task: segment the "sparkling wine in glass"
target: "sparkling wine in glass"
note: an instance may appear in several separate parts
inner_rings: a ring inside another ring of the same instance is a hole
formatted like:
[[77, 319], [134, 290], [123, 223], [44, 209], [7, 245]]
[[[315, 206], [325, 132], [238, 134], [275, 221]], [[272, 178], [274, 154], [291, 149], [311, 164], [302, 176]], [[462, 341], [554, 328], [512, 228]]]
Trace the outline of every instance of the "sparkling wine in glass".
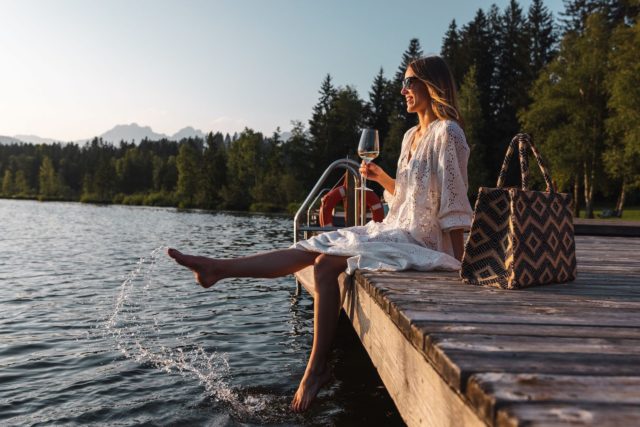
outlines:
[[[379, 140], [378, 131], [375, 129], [364, 129], [363, 128], [358, 147], [358, 154], [367, 164], [379, 156]], [[362, 190], [373, 191], [366, 187], [366, 178], [363, 174], [362, 179]]]

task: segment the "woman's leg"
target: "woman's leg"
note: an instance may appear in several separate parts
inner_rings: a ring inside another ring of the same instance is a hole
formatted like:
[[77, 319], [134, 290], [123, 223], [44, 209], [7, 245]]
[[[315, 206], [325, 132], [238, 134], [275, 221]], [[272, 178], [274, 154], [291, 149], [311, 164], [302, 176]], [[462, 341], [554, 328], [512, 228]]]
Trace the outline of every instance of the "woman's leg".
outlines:
[[217, 259], [199, 256], [185, 255], [174, 249], [169, 249], [166, 253], [180, 264], [192, 270], [198, 283], [206, 289], [224, 278], [239, 277], [270, 278], [279, 277], [294, 273], [314, 263], [318, 253], [295, 249], [288, 249], [276, 250], [233, 259]]
[[199, 284], [207, 288], [224, 278], [238, 277], [272, 278], [291, 274], [309, 265], [314, 264], [315, 293], [314, 298], [314, 336], [312, 349], [305, 372], [291, 404], [292, 411], [301, 412], [306, 410], [321, 388], [330, 378], [330, 373], [327, 367], [327, 363], [338, 319], [340, 307], [340, 294], [338, 282], [338, 276], [345, 271], [347, 257], [334, 256], [294, 249], [279, 250], [233, 259], [216, 259], [198, 256], [185, 255], [174, 249], [169, 249], [168, 254], [180, 264], [192, 270]]
[[316, 396], [321, 387], [329, 381], [330, 375], [327, 363], [339, 317], [340, 307], [340, 294], [338, 280], [338, 276], [345, 271], [347, 264], [347, 257], [326, 255], [322, 254], [315, 259], [314, 268], [315, 291], [314, 302], [314, 332], [313, 345], [305, 373], [291, 404], [292, 411], [301, 412], [306, 410]]

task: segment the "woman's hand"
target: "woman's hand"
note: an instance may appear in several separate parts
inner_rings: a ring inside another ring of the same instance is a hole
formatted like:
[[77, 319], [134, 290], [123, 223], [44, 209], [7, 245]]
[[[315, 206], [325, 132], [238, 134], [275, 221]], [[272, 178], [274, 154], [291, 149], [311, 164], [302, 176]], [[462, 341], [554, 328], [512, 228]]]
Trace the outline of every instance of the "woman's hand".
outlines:
[[368, 163], [368, 164], [363, 161], [361, 164], [359, 171], [363, 175], [368, 179], [372, 181], [378, 182], [383, 188], [393, 195], [395, 192], [395, 180], [388, 175], [382, 168], [374, 163]]
[[396, 180], [392, 178], [379, 166], [374, 163], [366, 164], [364, 159], [360, 165], [360, 172], [366, 178], [376, 182], [382, 186], [386, 190], [393, 195], [395, 193], [396, 185]]
[[385, 179], [383, 177], [387, 175], [382, 168], [374, 163], [367, 163], [363, 160], [360, 166], [359, 170], [361, 174], [366, 177], [366, 179], [377, 182], [380, 182], [381, 179]]

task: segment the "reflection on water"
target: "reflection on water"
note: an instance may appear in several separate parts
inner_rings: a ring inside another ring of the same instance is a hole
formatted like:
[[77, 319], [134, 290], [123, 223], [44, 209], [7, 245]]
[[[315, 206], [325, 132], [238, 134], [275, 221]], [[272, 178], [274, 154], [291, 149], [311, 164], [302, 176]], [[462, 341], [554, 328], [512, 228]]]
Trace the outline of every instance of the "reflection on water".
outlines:
[[217, 257], [230, 257], [287, 246], [291, 243], [291, 219], [277, 216], [176, 211], [169, 209], [0, 200], [0, 384], [0, 422], [4, 425], [50, 425], [73, 424], [124, 425], [147, 423], [162, 425], [327, 425], [388, 425], [402, 422], [349, 327], [341, 327], [333, 360], [336, 380], [318, 396], [317, 403], [304, 416], [289, 413], [288, 404], [304, 371], [312, 336], [312, 301], [308, 295], [295, 296], [295, 283], [291, 277], [267, 281], [243, 279], [227, 280], [206, 291], [194, 284], [192, 275], [163, 254], [166, 246]]

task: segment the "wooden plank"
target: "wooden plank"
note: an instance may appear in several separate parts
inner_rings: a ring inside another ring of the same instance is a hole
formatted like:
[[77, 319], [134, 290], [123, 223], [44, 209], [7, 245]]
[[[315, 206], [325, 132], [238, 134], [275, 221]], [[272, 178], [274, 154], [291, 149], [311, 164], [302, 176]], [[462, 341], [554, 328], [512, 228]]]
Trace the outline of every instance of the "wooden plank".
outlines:
[[414, 322], [412, 326], [420, 329], [426, 335], [434, 333], [450, 333], [508, 335], [525, 336], [553, 337], [618, 338], [640, 339], [640, 328], [626, 328], [591, 326], [571, 325], [556, 324], [552, 325], [529, 324], [497, 323], [463, 322], [459, 323], [441, 322], [421, 321], [419, 322]]
[[[580, 307], [631, 308], [640, 308], [640, 286], [636, 287], [618, 287], [626, 290], [620, 294], [625, 297], [620, 297], [608, 287], [600, 287], [592, 286], [588, 288], [583, 287], [571, 292], [575, 288], [565, 289], [560, 293], [557, 288], [550, 292], [522, 291], [505, 291], [497, 290], [489, 293], [486, 288], [472, 287], [468, 289], [451, 289], [451, 286], [447, 286], [443, 289], [436, 286], [414, 286], [410, 284], [388, 283], [378, 283], [374, 286], [387, 298], [396, 301], [402, 301], [410, 299], [417, 303], [433, 304], [438, 303], [446, 303], [453, 300], [457, 303], [480, 304], [511, 304], [534, 305], [541, 303], [549, 304], [550, 306], [561, 305]], [[609, 291], [609, 298], [600, 298], [600, 292]]]
[[613, 310], [605, 307], [591, 307], [587, 313], [581, 308], [546, 305], [535, 306], [482, 305], [457, 304], [453, 302], [445, 304], [426, 304], [408, 301], [396, 305], [406, 318], [413, 322], [430, 320], [434, 321], [467, 322], [472, 321], [523, 324], [528, 323], [551, 325], [558, 324], [593, 326], [627, 327], [640, 327], [640, 317], [637, 309], [629, 308]]
[[640, 363], [640, 355], [614, 354], [537, 353], [519, 352], [479, 352], [444, 349], [435, 346], [427, 348], [427, 354], [430, 361], [453, 388], [464, 391], [469, 377], [473, 374], [491, 372], [530, 374], [582, 375], [595, 376], [633, 376], [638, 374]]
[[579, 358], [580, 353], [591, 355], [595, 353], [603, 355], [613, 354], [618, 355], [640, 355], [640, 340], [619, 338], [597, 338], [547, 337], [525, 336], [436, 333], [432, 333], [427, 336], [426, 346], [438, 346], [443, 351], [454, 350], [480, 352], [513, 352], [544, 353], [572, 353], [574, 358]]
[[464, 398], [447, 384], [438, 374], [425, 358], [423, 354], [408, 342], [388, 316], [362, 287], [356, 284], [352, 292], [348, 292], [345, 301], [346, 311], [372, 361], [404, 420], [410, 426], [481, 426], [485, 425], [465, 402]]
[[[568, 286], [578, 286], [582, 287], [596, 285], [611, 285], [609, 284], [640, 286], [640, 277], [630, 272], [626, 272], [616, 271], [614, 275], [609, 272], [599, 272], [596, 267], [592, 269], [580, 269], [577, 277], [575, 281], [559, 284], [551, 284], [543, 286], [536, 286], [519, 290], [508, 290], [512, 293], [525, 292], [547, 292], [551, 289], [562, 289]], [[415, 272], [413, 275], [406, 274], [395, 276], [382, 276], [362, 273], [362, 277], [373, 282], [377, 285], [388, 284], [403, 284], [407, 285], [411, 284], [428, 286], [432, 284], [438, 284], [441, 286], [452, 286], [459, 285], [459, 290], [474, 289], [492, 289], [496, 291], [502, 291], [498, 288], [477, 286], [464, 284], [458, 276], [429, 274], [421, 272]]]
[[599, 405], [583, 404], [544, 403], [540, 404], [528, 403], [513, 404], [499, 410], [497, 416], [496, 425], [500, 427], [517, 427], [522, 426], [533, 427], [542, 426], [546, 427], [587, 426], [610, 427], [625, 427], [638, 426], [640, 422], [640, 410], [637, 405], [625, 405], [609, 403]]
[[482, 373], [471, 376], [466, 393], [467, 397], [479, 411], [481, 415], [487, 422], [492, 423], [496, 416], [498, 408], [514, 403], [543, 402], [568, 403], [581, 405], [586, 404], [612, 404], [637, 405], [640, 409], [640, 377], [636, 376], [627, 377], [607, 376], [596, 377], [586, 376], [489, 373]]
[[636, 328], [640, 327], [636, 321], [630, 323], [621, 318], [606, 319], [606, 322], [598, 322], [598, 319], [584, 319], [579, 317], [579, 313], [575, 316], [545, 316], [538, 314], [528, 314], [517, 316], [511, 313], [497, 313], [493, 311], [481, 312], [477, 311], [471, 312], [464, 312], [446, 311], [435, 309], [427, 311], [421, 309], [418, 311], [410, 309], [403, 311], [403, 315], [413, 323], [424, 322], [446, 322], [451, 324], [475, 322], [522, 325], [524, 324], [553, 326], [557, 325], [576, 326], [601, 326], [627, 328]]
[[467, 285], [454, 285], [446, 283], [426, 282], [421, 284], [405, 283], [394, 283], [386, 281], [370, 286], [369, 292], [374, 296], [382, 298], [396, 298], [400, 299], [404, 296], [410, 296], [415, 298], [417, 303], [421, 300], [426, 301], [454, 300], [460, 298], [475, 298], [479, 300], [501, 302], [520, 301], [524, 303], [528, 301], [534, 302], [538, 300], [576, 302], [588, 303], [592, 301], [602, 301], [602, 304], [621, 303], [626, 302], [636, 304], [640, 291], [640, 286], [635, 286], [631, 284], [596, 284], [585, 286], [577, 285], [568, 285], [543, 288], [539, 287], [518, 291], [504, 290]]

